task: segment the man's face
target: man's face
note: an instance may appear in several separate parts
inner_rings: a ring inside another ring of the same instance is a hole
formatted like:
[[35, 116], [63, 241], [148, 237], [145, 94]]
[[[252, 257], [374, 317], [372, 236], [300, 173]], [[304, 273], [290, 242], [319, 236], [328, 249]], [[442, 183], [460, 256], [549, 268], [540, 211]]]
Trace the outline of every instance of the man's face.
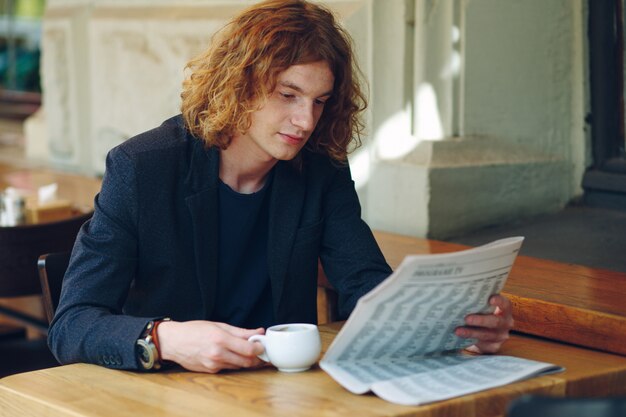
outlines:
[[251, 114], [251, 126], [246, 133], [233, 139], [245, 144], [256, 160], [266, 162], [274, 162], [278, 160], [290, 160], [294, 158], [306, 143], [316, 126], [322, 114], [326, 102], [331, 96], [334, 83], [334, 76], [325, 60], [316, 62], [291, 66], [277, 76], [276, 87], [263, 107]]

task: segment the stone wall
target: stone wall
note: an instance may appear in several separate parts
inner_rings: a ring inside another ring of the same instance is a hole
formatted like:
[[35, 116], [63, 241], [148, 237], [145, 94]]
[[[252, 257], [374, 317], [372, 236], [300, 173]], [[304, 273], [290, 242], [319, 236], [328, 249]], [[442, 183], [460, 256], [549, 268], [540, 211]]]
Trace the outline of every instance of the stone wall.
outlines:
[[[156, 1], [138, 0], [131, 2], [115, 0], [51, 0], [48, 4], [44, 20], [42, 72], [47, 137], [43, 141], [50, 151], [50, 159], [55, 165], [90, 174], [103, 174], [105, 156], [110, 149], [132, 136], [154, 127], [179, 112], [181, 87], [186, 62], [206, 48], [213, 33], [225, 24], [230, 17], [253, 2], [249, 1], [200, 0], [194, 1]], [[335, 1], [330, 4], [353, 34], [365, 72], [368, 67], [369, 1]], [[40, 144], [41, 139], [32, 143]]]

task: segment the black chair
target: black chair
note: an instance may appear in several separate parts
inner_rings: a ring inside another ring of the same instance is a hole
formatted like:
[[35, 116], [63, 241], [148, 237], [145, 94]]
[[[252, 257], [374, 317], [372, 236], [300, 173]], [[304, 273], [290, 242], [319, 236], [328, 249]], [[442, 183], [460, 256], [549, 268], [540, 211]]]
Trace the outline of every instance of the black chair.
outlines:
[[[33, 370], [58, 366], [58, 363], [47, 346], [47, 339], [26, 340], [22, 334], [10, 339], [3, 340], [0, 344], [0, 377]], [[64, 275], [69, 263], [70, 252], [62, 252], [43, 255], [39, 257], [37, 264], [44, 307], [47, 318], [51, 321], [59, 301], [62, 282]]]
[[616, 417], [622, 417], [626, 416], [626, 397], [590, 398], [570, 398], [554, 397], [532, 396], [524, 396], [511, 403], [507, 415], [509, 417]]
[[[92, 212], [79, 214], [66, 220], [40, 224], [25, 225], [10, 227], [0, 227], [0, 297], [17, 297], [43, 294], [37, 266], [39, 255], [47, 253], [71, 251], [78, 232], [83, 223], [91, 217]], [[43, 334], [47, 333], [48, 322], [0, 305], [0, 313], [39, 330]]]
[[44, 308], [49, 322], [51, 322], [59, 302], [63, 278], [68, 267], [70, 258], [70, 252], [60, 252], [41, 255], [38, 261], [38, 268], [42, 291]]
[[[39, 255], [46, 253], [68, 251], [72, 249], [77, 234], [82, 224], [90, 218], [93, 213], [80, 213], [67, 220], [38, 224], [9, 227], [0, 227], [0, 297], [6, 298], [39, 295], [43, 293], [37, 266]], [[59, 365], [50, 351], [45, 337], [31, 340], [25, 338], [24, 331], [20, 334], [12, 335], [0, 339], [0, 377], [23, 372]], [[49, 321], [4, 305], [0, 309], [0, 314], [35, 329], [43, 335], [47, 335]], [[52, 318], [43, 295], [47, 319]], [[48, 291], [52, 294], [52, 287]]]
[[318, 260], [317, 296], [318, 324], [322, 324], [337, 321], [339, 316], [338, 311], [338, 296], [337, 292], [328, 280], [322, 266]]

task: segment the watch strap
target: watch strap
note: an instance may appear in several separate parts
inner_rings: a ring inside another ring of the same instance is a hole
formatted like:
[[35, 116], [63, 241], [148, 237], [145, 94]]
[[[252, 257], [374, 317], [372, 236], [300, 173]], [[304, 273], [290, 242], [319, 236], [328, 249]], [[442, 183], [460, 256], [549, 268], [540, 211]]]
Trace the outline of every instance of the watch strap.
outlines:
[[142, 353], [148, 354], [147, 358], [139, 358], [143, 369], [147, 371], [152, 370], [158, 370], [162, 367], [163, 363], [161, 359], [157, 329], [160, 324], [165, 321], [170, 321], [170, 318], [162, 318], [164, 319], [155, 320], [148, 322], [140, 338], [137, 342], [137, 344], [142, 346]]
[[154, 321], [154, 324], [150, 332], [151, 337], [156, 349], [157, 356], [155, 359], [155, 364], [158, 363], [159, 369], [163, 364], [157, 330], [160, 324], [166, 321], [170, 321], [170, 318], [162, 318], [164, 319]]

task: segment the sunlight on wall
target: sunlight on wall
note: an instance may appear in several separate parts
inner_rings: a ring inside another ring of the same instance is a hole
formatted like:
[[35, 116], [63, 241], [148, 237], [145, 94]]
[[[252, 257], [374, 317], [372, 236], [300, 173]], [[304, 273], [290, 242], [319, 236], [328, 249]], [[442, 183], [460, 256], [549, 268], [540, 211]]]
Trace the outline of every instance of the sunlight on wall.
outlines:
[[[422, 83], [418, 88], [416, 96], [416, 107], [415, 134], [411, 134], [411, 112], [409, 108], [395, 113], [381, 124], [375, 135], [376, 157], [382, 160], [398, 160], [409, 154], [417, 147], [421, 140], [440, 140], [444, 138], [444, 131], [437, 101], [436, 92], [430, 83]], [[362, 167], [358, 173], [367, 171]], [[369, 175], [369, 157], [367, 170]], [[354, 162], [351, 163], [354, 172]], [[359, 158], [355, 154], [355, 160]]]
[[416, 129], [416, 136], [421, 139], [436, 140], [444, 139], [444, 131], [442, 121], [440, 116], [436, 93], [433, 87], [430, 83], [423, 83], [417, 88], [416, 99], [416, 119], [415, 123]]
[[406, 111], [401, 111], [396, 113], [382, 123], [376, 134], [376, 146], [377, 156], [382, 159], [398, 159], [404, 156], [410, 152], [417, 146], [418, 142], [417, 138], [410, 134], [410, 113]]
[[349, 161], [350, 163], [350, 168], [353, 180], [354, 180], [356, 189], [359, 190], [366, 186], [370, 178], [371, 167], [370, 146], [365, 145], [350, 155]]

